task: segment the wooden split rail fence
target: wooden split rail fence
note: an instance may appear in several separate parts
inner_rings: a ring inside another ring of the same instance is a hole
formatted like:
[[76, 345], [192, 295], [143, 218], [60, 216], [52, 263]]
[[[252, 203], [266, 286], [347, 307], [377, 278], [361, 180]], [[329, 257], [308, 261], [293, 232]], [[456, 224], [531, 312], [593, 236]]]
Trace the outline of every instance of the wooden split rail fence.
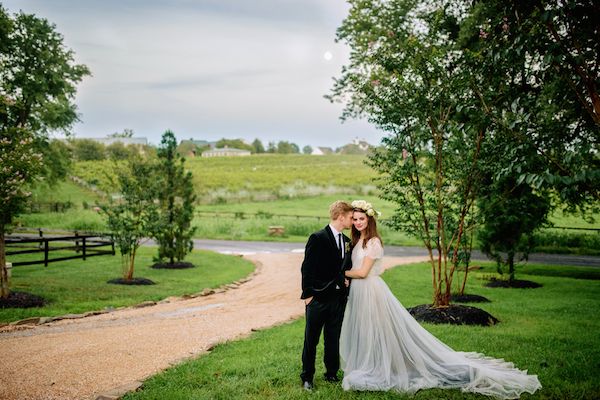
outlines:
[[[110, 234], [98, 233], [80, 233], [76, 232], [60, 233], [53, 233], [49, 235], [40, 229], [37, 234], [25, 233], [14, 234], [10, 235], [5, 238], [7, 261], [11, 261], [14, 266], [41, 264], [47, 265], [52, 262], [74, 259], [81, 259], [85, 260], [89, 257], [105, 255], [115, 255], [115, 244]], [[23, 255], [28, 254], [43, 254], [43, 258], [16, 260], [12, 261], [10, 256]], [[72, 250], [75, 254], [67, 255]], [[58, 256], [53, 257], [53, 253]]]

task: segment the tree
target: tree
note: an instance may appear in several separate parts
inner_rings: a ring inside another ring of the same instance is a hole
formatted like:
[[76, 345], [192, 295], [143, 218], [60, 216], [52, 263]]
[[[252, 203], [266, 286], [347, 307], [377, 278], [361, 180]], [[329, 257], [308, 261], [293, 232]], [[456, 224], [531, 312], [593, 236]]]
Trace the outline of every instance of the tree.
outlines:
[[45, 179], [47, 184], [51, 185], [66, 177], [71, 166], [72, 160], [72, 150], [66, 142], [54, 139], [52, 140], [38, 140], [38, 145], [44, 161], [44, 171], [42, 175]]
[[247, 150], [252, 151], [254, 150], [254, 146], [246, 144], [242, 139], [225, 139], [223, 138], [216, 143], [216, 148], [226, 148], [224, 147], [233, 148]]
[[74, 139], [69, 142], [72, 148], [73, 157], [79, 161], [91, 161], [104, 160], [106, 157], [106, 146], [103, 144], [91, 139]]
[[[507, 178], [495, 182], [486, 189], [486, 195], [481, 195], [478, 207], [483, 218], [483, 224], [478, 230], [478, 237], [481, 244], [481, 250], [496, 261], [499, 274], [507, 272], [511, 283], [515, 277], [515, 262], [526, 260], [534, 244], [534, 233], [547, 219], [550, 203], [548, 196], [536, 193], [526, 184], [516, 184], [515, 179]], [[508, 266], [508, 272], [502, 267]]]
[[155, 225], [159, 219], [158, 206], [155, 201], [157, 197], [158, 186], [156, 165], [139, 157], [128, 161], [124, 167], [115, 166], [117, 183], [120, 190], [121, 198], [102, 207], [102, 212], [106, 217], [108, 226], [120, 251], [123, 279], [130, 282], [133, 278], [137, 251], [143, 240], [155, 229]]
[[299, 153], [299, 148], [296, 144], [285, 141], [279, 141], [277, 145], [277, 151], [275, 152], [282, 154], [295, 154]]
[[70, 141], [73, 151], [73, 157], [78, 161], [97, 161], [106, 159], [106, 146], [101, 143], [91, 139], [74, 139]]
[[305, 146], [304, 146], [302, 150], [303, 154], [312, 154], [312, 152], [313, 150], [311, 146], [307, 145]]
[[[405, 224], [437, 251], [437, 267], [433, 268], [434, 304], [444, 305], [447, 291], [439, 284], [451, 282], [459, 251], [473, 207], [482, 187], [499, 190], [496, 194], [486, 193], [489, 198], [499, 198], [505, 193], [521, 194], [523, 199], [511, 198], [515, 204], [551, 189], [573, 208], [598, 204], [600, 185], [599, 129], [597, 124], [600, 47], [598, 40], [598, 25], [592, 17], [598, 12], [598, 5], [590, 0], [557, 3], [505, 1], [471, 2], [382, 0], [362, 1], [351, 1], [350, 14], [338, 31], [338, 39], [347, 42], [352, 50], [349, 64], [336, 82], [331, 100], [347, 101], [343, 118], [365, 115], [376, 125], [391, 134], [379, 151], [371, 159], [371, 165], [384, 175], [383, 188], [385, 197], [398, 203], [399, 210], [391, 222], [399, 228]], [[493, 171], [491, 181], [481, 185], [488, 171]], [[507, 156], [496, 160], [487, 149]], [[449, 253], [452, 267], [443, 267]], [[511, 182], [515, 185], [510, 192], [504, 185]]]
[[277, 144], [275, 142], [271, 141], [269, 143], [268, 141], [267, 153], [276, 153], [277, 151]]
[[265, 153], [265, 149], [262, 142], [257, 138], [252, 142], [253, 152], [257, 154]]
[[498, 178], [516, 175], [518, 184], [525, 181], [535, 189], [549, 189], [555, 192], [562, 203], [570, 204], [570, 210], [583, 210], [598, 203], [600, 196], [600, 159], [598, 155], [600, 136], [600, 55], [599, 26], [594, 16], [600, 12], [599, 4], [592, 0], [577, 0], [565, 2], [527, 2], [498, 0], [475, 3], [462, 24], [460, 47], [473, 56], [467, 71], [481, 76], [482, 87], [489, 93], [482, 97], [480, 109], [486, 113], [494, 125], [498, 141], [505, 144], [499, 151], [511, 154], [516, 147], [530, 148], [527, 158], [515, 158], [498, 170]]
[[351, 9], [338, 31], [338, 40], [348, 43], [351, 49], [350, 62], [336, 82], [330, 100], [346, 102], [342, 118], [366, 116], [370, 122], [391, 134], [383, 140], [383, 145], [369, 157], [369, 164], [381, 174], [382, 197], [395, 203], [398, 207], [390, 220], [391, 227], [404, 230], [421, 239], [428, 250], [432, 272], [433, 306], [442, 307], [449, 305], [453, 278], [460, 263], [465, 234], [472, 228], [468, 226], [479, 186], [479, 156], [490, 122], [477, 111], [478, 99], [472, 88], [478, 86], [478, 77], [462, 72], [463, 54], [456, 49], [460, 9], [448, 8], [444, 2], [430, 2], [425, 6], [409, 1], [350, 1]]
[[200, 155], [201, 151], [201, 149], [195, 144], [194, 144], [192, 139], [188, 140], [182, 140], [179, 144], [177, 148], [177, 153], [185, 157], [190, 155], [197, 156], [195, 155]]
[[9, 292], [5, 262], [4, 234], [15, 216], [23, 210], [23, 206], [29, 196], [26, 186], [44, 172], [42, 154], [33, 146], [45, 139], [47, 133], [54, 130], [68, 130], [78, 118], [74, 101], [77, 85], [89, 72], [86, 66], [74, 63], [74, 55], [72, 51], [64, 47], [63, 38], [47, 20], [20, 12], [11, 17], [0, 4], [0, 138], [2, 150], [0, 168], [4, 177], [0, 182], [0, 192], [2, 196], [0, 227], [0, 282], [2, 298], [8, 298]]
[[111, 160], [125, 160], [129, 158], [134, 157], [138, 152], [135, 146], [133, 145], [128, 146], [123, 143], [119, 141], [117, 141], [105, 147], [105, 152]]
[[3, 131], [0, 137], [0, 255], [0, 298], [7, 299], [10, 293], [7, 271], [5, 267], [6, 261], [5, 236], [14, 216], [23, 211], [26, 202], [30, 195], [28, 188], [33, 182], [43, 166], [41, 153], [38, 153], [34, 141], [34, 135], [29, 131], [25, 129], [10, 128]]
[[158, 258], [160, 262], [167, 258], [171, 265], [184, 259], [187, 253], [191, 251], [193, 247], [192, 237], [195, 231], [191, 224], [194, 214], [194, 205], [195, 197], [191, 171], [186, 172], [183, 158], [178, 158], [177, 151], [177, 141], [172, 131], [166, 131], [163, 135], [158, 151], [159, 165], [158, 164], [159, 177], [158, 198], [160, 207], [159, 218], [155, 225], [153, 234], [159, 246], [158, 253]]

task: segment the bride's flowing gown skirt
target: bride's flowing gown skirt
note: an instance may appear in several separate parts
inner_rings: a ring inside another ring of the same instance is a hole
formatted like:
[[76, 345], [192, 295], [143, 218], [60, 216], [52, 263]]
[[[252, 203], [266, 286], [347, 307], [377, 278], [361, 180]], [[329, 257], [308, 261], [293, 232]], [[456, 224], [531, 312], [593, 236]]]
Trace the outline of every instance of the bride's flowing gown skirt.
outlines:
[[[499, 359], [493, 359], [478, 353], [456, 352], [432, 335], [418, 323], [394, 296], [379, 275], [382, 271], [381, 262], [382, 250], [377, 260], [367, 279], [353, 279], [343, 323], [340, 344], [340, 351], [344, 373], [342, 387], [346, 390], [369, 390], [406, 392], [410, 393], [427, 388], [460, 388], [466, 392], [474, 392], [505, 399], [518, 398], [522, 392], [532, 393], [541, 387], [537, 377], [515, 368], [512, 363]], [[359, 243], [353, 254], [353, 265], [357, 268], [362, 264], [354, 263], [355, 259], [361, 263], [364, 255], [354, 253], [365, 253], [370, 250], [358, 249]]]

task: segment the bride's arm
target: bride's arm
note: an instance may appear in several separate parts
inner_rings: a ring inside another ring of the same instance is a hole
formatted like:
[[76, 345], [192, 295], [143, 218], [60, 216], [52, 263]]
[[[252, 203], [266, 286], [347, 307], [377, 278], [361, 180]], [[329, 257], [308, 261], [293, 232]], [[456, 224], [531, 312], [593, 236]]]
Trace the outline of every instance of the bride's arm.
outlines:
[[368, 275], [376, 260], [368, 257], [364, 257], [363, 262], [360, 268], [355, 270], [349, 270], [345, 271], [345, 276], [349, 278], [360, 279], [366, 278]]

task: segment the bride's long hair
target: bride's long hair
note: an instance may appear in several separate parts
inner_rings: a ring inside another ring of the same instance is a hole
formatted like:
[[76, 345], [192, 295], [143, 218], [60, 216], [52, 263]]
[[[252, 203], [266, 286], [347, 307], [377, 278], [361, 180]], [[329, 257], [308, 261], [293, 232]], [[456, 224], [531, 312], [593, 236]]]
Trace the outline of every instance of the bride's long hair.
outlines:
[[[354, 212], [359, 212], [365, 214], [367, 217], [367, 226], [365, 229], [365, 239], [362, 244], [362, 247], [365, 248], [369, 240], [375, 237], [379, 239], [383, 248], [383, 242], [379, 233], [377, 229], [377, 223], [375, 218], [366, 214], [364, 210], [360, 209], [354, 209]], [[357, 244], [360, 239], [361, 233], [357, 230], [353, 224], [351, 228], [352, 244], [353, 248]]]

